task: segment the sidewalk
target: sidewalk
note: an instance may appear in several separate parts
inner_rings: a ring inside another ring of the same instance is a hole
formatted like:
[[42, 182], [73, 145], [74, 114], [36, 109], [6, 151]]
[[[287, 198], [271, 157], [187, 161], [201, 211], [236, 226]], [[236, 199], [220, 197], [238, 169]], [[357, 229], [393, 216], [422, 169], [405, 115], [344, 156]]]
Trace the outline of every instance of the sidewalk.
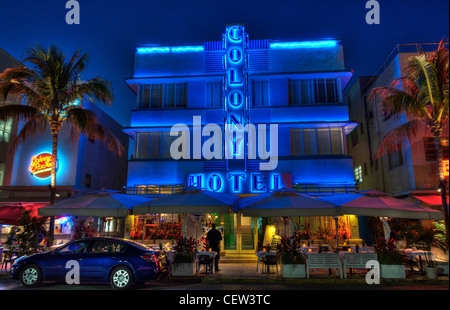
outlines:
[[[278, 276], [276, 273], [276, 268], [271, 267], [271, 274], [264, 274], [257, 272], [257, 263], [223, 263], [219, 265], [220, 271], [210, 274], [198, 274], [202, 283], [291, 283], [305, 284], [310, 283], [318, 284], [343, 283], [360, 283], [366, 285], [366, 271], [362, 270], [360, 274], [354, 269], [352, 274], [347, 270], [347, 278], [341, 279], [338, 273], [336, 276], [336, 270], [332, 270], [331, 276], [328, 269], [311, 270], [309, 279], [304, 278], [298, 279], [285, 279], [281, 277], [281, 273], [280, 266], [278, 266]], [[439, 275], [437, 279], [428, 279], [425, 275], [421, 276], [419, 272], [412, 272], [408, 270], [406, 275], [406, 279], [381, 279], [379, 283], [398, 284], [404, 285], [407, 284], [426, 284], [449, 285], [449, 276]]]

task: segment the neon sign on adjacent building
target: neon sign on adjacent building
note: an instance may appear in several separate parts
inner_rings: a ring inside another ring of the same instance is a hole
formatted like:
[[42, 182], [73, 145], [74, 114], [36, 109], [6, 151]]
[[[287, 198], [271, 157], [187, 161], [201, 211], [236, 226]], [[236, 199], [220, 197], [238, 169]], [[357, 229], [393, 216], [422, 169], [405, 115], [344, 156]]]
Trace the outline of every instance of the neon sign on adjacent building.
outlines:
[[442, 165], [443, 173], [444, 177], [449, 177], [449, 160], [444, 160], [442, 161]]
[[28, 169], [34, 177], [41, 179], [43, 179], [47, 178], [51, 176], [52, 160], [52, 154], [50, 153], [45, 152], [39, 154], [32, 157], [30, 167], [29, 165]]

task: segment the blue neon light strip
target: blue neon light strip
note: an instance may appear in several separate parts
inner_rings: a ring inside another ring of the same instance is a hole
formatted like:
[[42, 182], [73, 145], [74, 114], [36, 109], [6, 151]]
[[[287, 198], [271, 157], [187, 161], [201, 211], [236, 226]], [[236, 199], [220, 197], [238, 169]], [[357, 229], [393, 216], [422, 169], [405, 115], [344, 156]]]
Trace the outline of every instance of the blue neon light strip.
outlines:
[[287, 49], [308, 48], [313, 48], [336, 47], [338, 43], [337, 42], [336, 40], [328, 40], [324, 41], [312, 41], [294, 42], [272, 43], [270, 43], [270, 48], [277, 49]]
[[195, 52], [201, 52], [205, 49], [204, 48], [203, 46], [180, 46], [176, 47], [139, 47], [137, 48], [137, 52], [138, 54], [159, 53], [168, 53], [172, 52], [174, 53]]

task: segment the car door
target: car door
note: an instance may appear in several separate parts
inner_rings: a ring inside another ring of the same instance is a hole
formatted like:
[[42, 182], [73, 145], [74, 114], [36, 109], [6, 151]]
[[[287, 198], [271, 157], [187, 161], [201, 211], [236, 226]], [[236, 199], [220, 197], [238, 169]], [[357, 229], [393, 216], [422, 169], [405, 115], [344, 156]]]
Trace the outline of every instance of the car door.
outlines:
[[119, 243], [109, 240], [101, 239], [97, 239], [99, 240], [94, 240], [90, 251], [82, 261], [80, 261], [80, 267], [88, 272], [85, 273], [85, 280], [90, 281], [94, 280], [101, 281], [108, 281], [108, 277], [110, 269], [114, 266], [117, 260], [121, 257], [122, 253], [118, 252], [119, 247], [118, 246]]
[[[65, 281], [67, 273], [73, 268], [69, 264], [69, 268], [66, 268], [67, 263], [70, 261], [75, 261], [80, 262], [87, 254], [90, 247], [90, 240], [79, 240], [81, 241], [72, 242], [59, 249], [54, 251], [47, 258], [45, 262], [45, 279], [50, 280]], [[84, 271], [80, 266], [80, 279]]]

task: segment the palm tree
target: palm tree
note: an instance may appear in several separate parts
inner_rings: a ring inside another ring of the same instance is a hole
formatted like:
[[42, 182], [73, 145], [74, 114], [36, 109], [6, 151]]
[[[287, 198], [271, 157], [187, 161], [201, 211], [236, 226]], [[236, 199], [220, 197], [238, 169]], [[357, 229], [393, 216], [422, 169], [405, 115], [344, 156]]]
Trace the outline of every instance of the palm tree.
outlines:
[[447, 43], [441, 41], [434, 52], [426, 53], [418, 46], [418, 55], [408, 58], [404, 76], [393, 81], [389, 87], [378, 87], [371, 90], [370, 99], [373, 103], [377, 97], [381, 99], [381, 105], [384, 110], [385, 115], [391, 115], [398, 116], [404, 113], [414, 118], [390, 131], [382, 140], [376, 158], [388, 153], [395, 152], [401, 144], [407, 141], [408, 137], [415, 136], [418, 128], [422, 124], [429, 128], [434, 137], [437, 153], [439, 185], [442, 201], [442, 210], [445, 222], [447, 245], [449, 240], [448, 208], [446, 198], [446, 182], [443, 172], [443, 162], [442, 131], [448, 121], [449, 111], [449, 51], [446, 47]]
[[72, 126], [72, 138], [81, 134], [86, 135], [91, 139], [98, 140], [104, 143], [114, 153], [121, 155], [124, 149], [121, 143], [109, 130], [99, 123], [94, 113], [82, 106], [84, 100], [96, 100], [104, 104], [110, 105], [113, 98], [111, 83], [99, 77], [85, 81], [81, 80], [81, 74], [86, 68], [88, 61], [87, 54], [82, 54], [80, 50], [75, 51], [71, 58], [67, 60], [64, 54], [54, 45], [45, 50], [41, 45], [37, 44], [27, 49], [23, 63], [31, 63], [32, 69], [22, 64], [7, 69], [0, 73], [0, 94], [5, 102], [9, 95], [23, 100], [21, 104], [0, 105], [0, 120], [4, 120], [21, 117], [27, 121], [18, 135], [12, 147], [12, 151], [29, 137], [44, 132], [48, 124], [52, 137], [51, 199], [50, 204], [56, 203], [56, 171], [58, 136], [64, 122]]

